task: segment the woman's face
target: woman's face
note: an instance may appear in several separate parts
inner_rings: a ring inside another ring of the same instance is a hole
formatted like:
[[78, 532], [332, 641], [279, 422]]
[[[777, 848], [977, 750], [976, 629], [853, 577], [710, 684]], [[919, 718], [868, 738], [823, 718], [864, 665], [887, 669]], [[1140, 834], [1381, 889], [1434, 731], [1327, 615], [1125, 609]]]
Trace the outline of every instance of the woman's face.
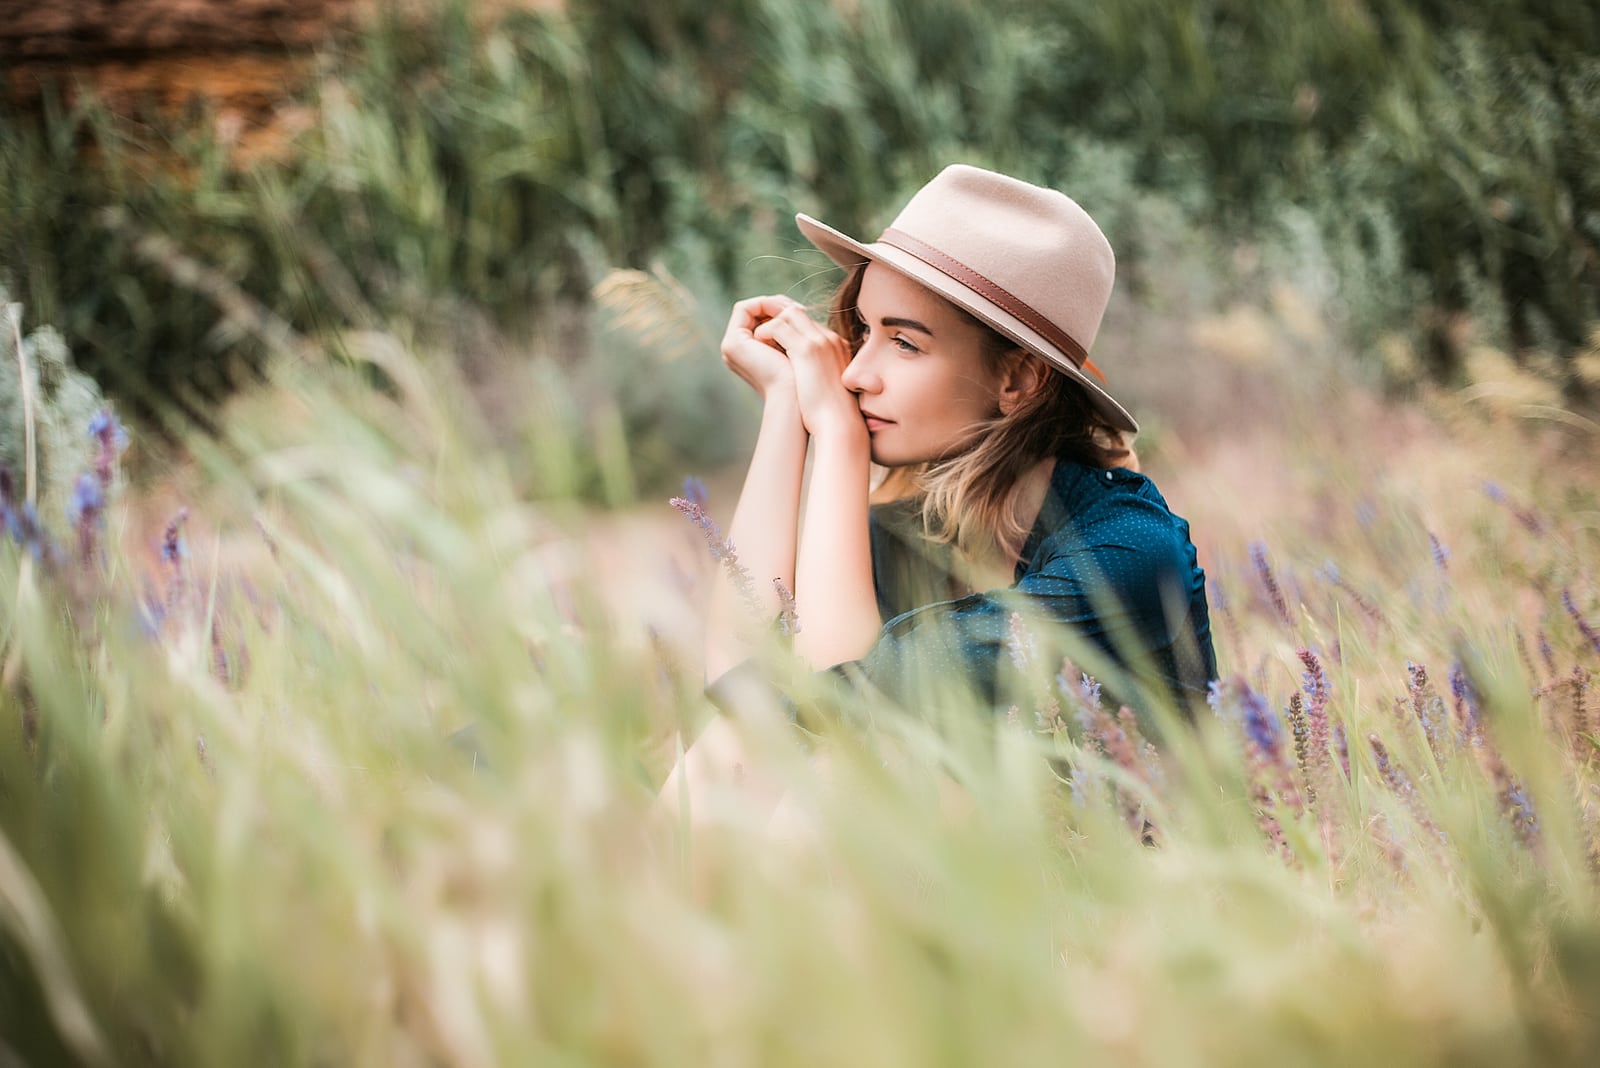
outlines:
[[944, 458], [967, 444], [974, 429], [999, 412], [1001, 374], [984, 358], [983, 347], [986, 331], [944, 299], [889, 268], [874, 263], [866, 266], [857, 302], [862, 331], [860, 346], [840, 380], [856, 396], [870, 435], [872, 461], [892, 468]]

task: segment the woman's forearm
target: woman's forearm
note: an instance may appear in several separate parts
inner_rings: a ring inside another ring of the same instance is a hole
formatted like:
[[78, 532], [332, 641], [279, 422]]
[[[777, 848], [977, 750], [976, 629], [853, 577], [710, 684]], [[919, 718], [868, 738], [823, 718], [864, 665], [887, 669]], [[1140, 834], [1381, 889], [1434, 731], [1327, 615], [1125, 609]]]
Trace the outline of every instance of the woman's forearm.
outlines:
[[854, 437], [820, 436], [813, 440], [813, 459], [804, 530], [797, 566], [796, 603], [801, 626], [794, 643], [796, 653], [818, 669], [862, 657], [872, 647], [881, 627], [874, 586], [868, 527], [869, 451], [865, 435]]
[[772, 391], [765, 403], [755, 449], [727, 536], [749, 576], [761, 612], [760, 619], [750, 619], [751, 607], [728, 578], [720, 575], [712, 593], [706, 635], [706, 679], [714, 680], [751, 653], [748, 635], [776, 617], [781, 606], [772, 580], [779, 579], [792, 591], [796, 582], [796, 543], [800, 496], [807, 437], [793, 391]]

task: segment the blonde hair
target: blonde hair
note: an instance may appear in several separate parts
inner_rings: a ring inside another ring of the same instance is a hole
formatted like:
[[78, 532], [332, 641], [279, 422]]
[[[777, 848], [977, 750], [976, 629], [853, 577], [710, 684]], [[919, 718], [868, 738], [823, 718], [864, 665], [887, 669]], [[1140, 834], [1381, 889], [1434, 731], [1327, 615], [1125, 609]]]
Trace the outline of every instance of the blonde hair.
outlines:
[[[1131, 456], [1120, 432], [1097, 411], [1084, 388], [1055, 367], [953, 304], [955, 309], [983, 332], [980, 355], [987, 371], [999, 374], [1009, 360], [1036, 359], [1044, 370], [1036, 386], [1007, 413], [997, 412], [971, 429], [968, 441], [952, 455], [912, 467], [891, 470], [884, 486], [897, 497], [918, 497], [925, 536], [976, 557], [997, 552], [1014, 559], [1023, 547], [1033, 516], [1019, 515], [1023, 474], [1045, 457], [1063, 457], [1097, 469], [1116, 466]], [[861, 343], [863, 322], [857, 306], [865, 265], [853, 267], [833, 296], [828, 326], [848, 340], [854, 353]]]

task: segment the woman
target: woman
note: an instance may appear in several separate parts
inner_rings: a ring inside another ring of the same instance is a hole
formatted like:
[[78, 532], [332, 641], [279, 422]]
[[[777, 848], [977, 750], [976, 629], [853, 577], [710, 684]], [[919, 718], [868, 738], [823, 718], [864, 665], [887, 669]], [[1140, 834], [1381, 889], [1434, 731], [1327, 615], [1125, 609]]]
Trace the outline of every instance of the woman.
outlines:
[[[976, 167], [948, 167], [917, 193], [878, 241], [865, 245], [801, 213], [800, 231], [847, 272], [825, 326], [786, 296], [757, 297], [736, 304], [722, 343], [723, 361], [754, 388], [765, 404], [756, 446], [729, 534], [771, 620], [783, 611], [781, 587], [792, 591], [800, 625], [792, 646], [800, 660], [855, 687], [870, 686], [909, 706], [958, 686], [991, 703], [999, 699], [1008, 643], [1017, 644], [1017, 607], [1066, 629], [1094, 665], [1124, 670], [1121, 699], [1136, 701], [1134, 677], [1159, 681], [1182, 702], [1216, 676], [1203, 581], [1185, 521], [1172, 514], [1151, 482], [1135, 470], [1123, 437], [1138, 429], [1087, 357], [1112, 289], [1115, 257], [1103, 234], [1084, 211], [1065, 195]], [[726, 710], [737, 706], [756, 670], [749, 660], [748, 601], [726, 584], [713, 597], [707, 632], [707, 692]], [[694, 748], [732, 751], [724, 723]], [[801, 532], [802, 470], [809, 444], [813, 463]], [[880, 486], [868, 496], [873, 464], [888, 471]]]

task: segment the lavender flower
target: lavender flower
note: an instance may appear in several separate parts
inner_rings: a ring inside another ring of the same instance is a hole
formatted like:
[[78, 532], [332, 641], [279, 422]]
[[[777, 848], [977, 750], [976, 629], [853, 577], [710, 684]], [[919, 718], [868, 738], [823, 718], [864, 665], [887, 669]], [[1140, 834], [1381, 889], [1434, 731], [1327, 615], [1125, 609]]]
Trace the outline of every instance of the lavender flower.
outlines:
[[1592, 625], [1588, 621], [1580, 611], [1573, 598], [1569, 588], [1564, 587], [1561, 592], [1562, 605], [1571, 617], [1584, 637], [1596, 652], [1600, 654], [1600, 632]]
[[1447, 547], [1430, 531], [1428, 537], [1433, 558], [1436, 567], [1441, 574], [1446, 574], [1448, 570], [1448, 564], [1451, 554]]
[[1056, 677], [1057, 691], [1066, 698], [1074, 711], [1074, 718], [1080, 728], [1087, 734], [1093, 732], [1098, 718], [1104, 715], [1102, 704], [1102, 687], [1093, 677], [1083, 672], [1067, 659], [1063, 659], [1062, 666]]
[[684, 479], [682, 490], [682, 498], [689, 502], [698, 506], [703, 509], [707, 506], [709, 497], [707, 487], [703, 480], [695, 476], [689, 476]]
[[126, 430], [108, 407], [100, 409], [89, 421], [88, 430], [89, 436], [97, 441], [97, 447], [94, 462], [94, 473], [103, 491], [109, 492], [113, 479], [116, 462], [128, 445], [128, 436]]
[[1556, 670], [1553, 648], [1543, 627], [1541, 625], [1536, 632], [1537, 644], [1540, 656], [1548, 671], [1553, 674]]
[[780, 609], [778, 621], [781, 634], [788, 637], [798, 634], [801, 630], [796, 603], [795, 596], [781, 577], [775, 577], [772, 581], [779, 600]]
[[105, 492], [102, 482], [94, 475], [84, 472], [79, 475], [66, 509], [68, 521], [77, 534], [80, 561], [86, 567], [91, 567], [97, 563], [98, 536], [104, 520]]
[[1391, 791], [1401, 802], [1417, 825], [1444, 842], [1445, 836], [1428, 815], [1409, 775], [1399, 763], [1391, 758], [1387, 749], [1376, 734], [1370, 734], [1368, 739], [1379, 773]]
[[1479, 725], [1479, 703], [1476, 691], [1467, 677], [1460, 662], [1452, 664], [1450, 680], [1454, 711], [1459, 725], [1459, 737], [1463, 744], [1481, 746], [1483, 741]]
[[1306, 670], [1302, 676], [1302, 687], [1309, 701], [1305, 714], [1308, 734], [1307, 743], [1313, 775], [1319, 779], [1329, 763], [1329, 720], [1327, 709], [1331, 696], [1331, 687], [1318, 656], [1308, 648], [1300, 648], [1298, 655]]
[[1247, 684], [1240, 682], [1241, 696], [1240, 701], [1241, 719], [1247, 738], [1264, 759], [1275, 765], [1281, 764], [1283, 760], [1281, 724], [1266, 699]]
[[14, 478], [9, 468], [0, 465], [0, 508], [8, 536], [37, 562], [53, 562], [57, 556], [55, 548], [40, 521], [33, 502], [19, 502], [16, 498], [16, 488]]
[[764, 612], [761, 602], [757, 596], [749, 572], [738, 560], [736, 548], [730, 540], [724, 538], [717, 524], [701, 505], [689, 499], [674, 497], [668, 502], [699, 528], [713, 557], [726, 573], [753, 619], [762, 619]]
[[1443, 746], [1443, 703], [1430, 684], [1426, 670], [1422, 665], [1407, 661], [1406, 666], [1409, 677], [1408, 689], [1412, 711], [1421, 726], [1428, 745], [1436, 761], [1442, 769], [1447, 761], [1447, 752]]
[[1330, 560], [1317, 569], [1317, 576], [1346, 594], [1361, 611], [1375, 624], [1381, 624], [1384, 618], [1383, 613], [1374, 602], [1344, 579], [1337, 564]]
[[1265, 544], [1259, 541], [1250, 543], [1249, 552], [1252, 563], [1269, 596], [1270, 601], [1281, 621], [1287, 626], [1292, 626], [1293, 622], [1281, 588], [1269, 562]]
[[1502, 814], [1510, 824], [1513, 833], [1520, 843], [1536, 856], [1542, 855], [1542, 840], [1537, 814], [1524, 785], [1513, 777], [1494, 747], [1486, 745], [1483, 750], [1485, 766], [1491, 781], [1495, 786]]
[[1315, 781], [1317, 777], [1311, 757], [1310, 740], [1310, 727], [1305, 713], [1303, 695], [1296, 691], [1291, 696], [1286, 712], [1294, 742], [1296, 763], [1308, 802], [1313, 808], [1316, 804], [1316, 792]]
[[1221, 584], [1214, 578], [1207, 578], [1207, 594], [1210, 607], [1217, 611], [1227, 611], [1231, 604]]
[[1544, 534], [1544, 523], [1538, 515], [1530, 510], [1522, 508], [1510, 500], [1509, 496], [1497, 482], [1487, 481], [1483, 485], [1484, 492], [1491, 500], [1508, 508], [1520, 524], [1531, 533], [1538, 535]]
[[169, 565], [176, 565], [187, 557], [187, 548], [182, 536], [182, 528], [188, 516], [188, 508], [180, 508], [164, 530], [161, 545], [161, 559]]
[[187, 556], [186, 544], [182, 536], [182, 529], [188, 517], [188, 508], [180, 508], [164, 529], [161, 545], [161, 557], [168, 570], [168, 582], [165, 615], [172, 615], [185, 596], [185, 581], [184, 566]]

